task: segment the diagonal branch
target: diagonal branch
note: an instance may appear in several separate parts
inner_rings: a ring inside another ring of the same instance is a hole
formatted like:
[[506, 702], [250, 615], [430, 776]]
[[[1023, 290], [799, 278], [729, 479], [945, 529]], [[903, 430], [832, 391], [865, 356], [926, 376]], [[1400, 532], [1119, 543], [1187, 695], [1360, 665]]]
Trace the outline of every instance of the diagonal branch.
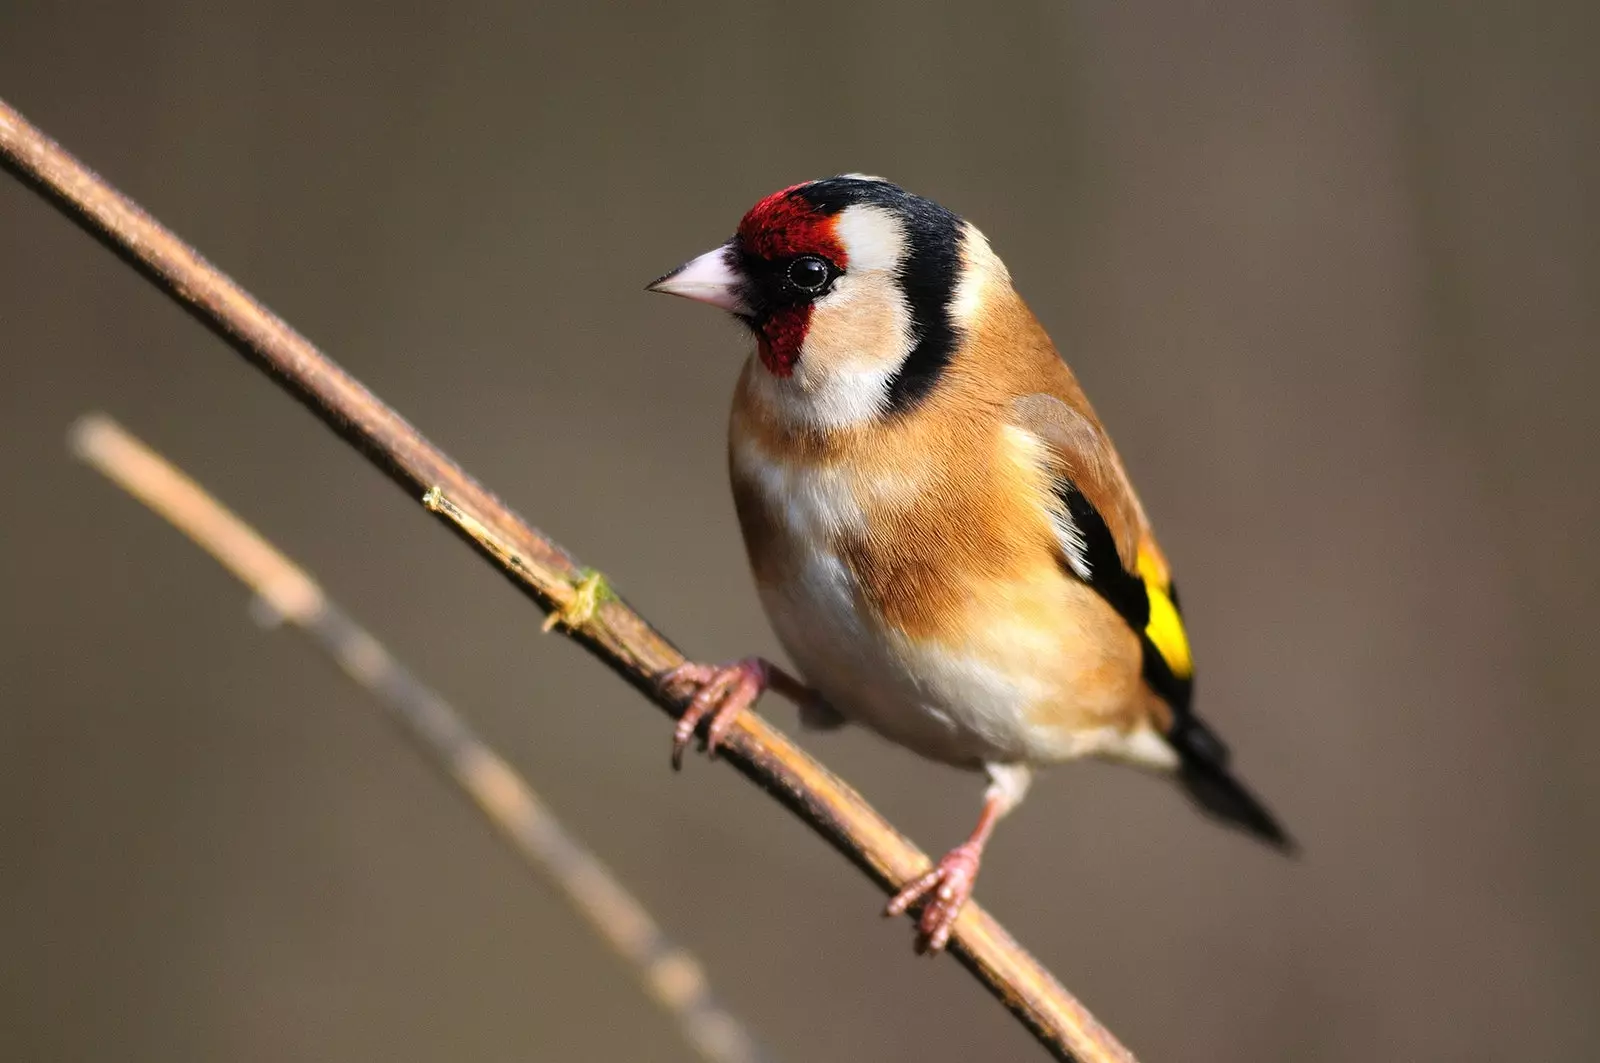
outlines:
[[[595, 595], [595, 576], [476, 482], [405, 420], [192, 249], [0, 100], [0, 162], [268, 374], [467, 541], [545, 609], [560, 617], [569, 635], [670, 715], [679, 715], [683, 703], [658, 681], [684, 658], [659, 632], [615, 595]], [[730, 763], [798, 816], [887, 892], [927, 870], [930, 861], [850, 788], [760, 717], [746, 713], [731, 730], [722, 750]], [[1131, 1063], [1133, 1056], [1040, 964], [975, 903], [969, 903], [957, 923], [950, 950], [1057, 1058], [1085, 1063]]]
[[698, 959], [665, 937], [654, 920], [597, 857], [569, 833], [511, 765], [479, 738], [451, 704], [425, 685], [332, 601], [314, 579], [208, 492], [106, 416], [90, 414], [71, 427], [73, 453], [169, 521], [249, 587], [276, 620], [286, 620], [301, 631], [372, 695], [436, 766], [462, 787], [523, 859], [553, 879], [580, 914], [632, 968], [652, 999], [676, 1020], [688, 1042], [710, 1063], [760, 1063], [767, 1058], [741, 1023], [715, 1000]]
[[329, 598], [311, 577], [195, 482], [104, 415], [87, 415], [75, 424], [69, 441], [75, 454], [165, 519], [210, 554], [250, 589], [275, 621], [286, 620], [338, 663], [414, 741], [418, 749], [470, 797], [521, 858], [551, 879], [596, 932], [628, 963], [650, 997], [677, 1022], [686, 1040], [709, 1063], [761, 1063], [769, 1059], [739, 1021], [715, 999], [695, 955], [667, 939], [642, 905], [621, 884], [597, 856], [571, 835], [512, 766], [487, 745], [448, 702], [418, 679]]

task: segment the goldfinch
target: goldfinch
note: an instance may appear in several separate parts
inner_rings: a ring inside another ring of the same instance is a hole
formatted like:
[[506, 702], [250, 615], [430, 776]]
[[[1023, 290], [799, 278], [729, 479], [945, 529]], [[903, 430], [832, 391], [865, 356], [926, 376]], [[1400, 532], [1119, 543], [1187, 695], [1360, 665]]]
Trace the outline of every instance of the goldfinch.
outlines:
[[951, 211], [878, 178], [852, 174], [797, 184], [764, 198], [745, 214], [733, 238], [650, 284], [649, 289], [706, 303], [732, 313], [755, 337], [732, 401], [729, 459], [734, 500], [761, 603], [804, 683], [760, 658], [723, 666], [686, 665], [667, 678], [695, 692], [674, 736], [674, 764], [703, 720], [712, 753], [734, 718], [771, 685], [797, 698], [809, 726], [856, 722], [932, 760], [987, 773], [989, 783], [976, 831], [888, 903], [893, 916], [921, 902], [919, 948], [940, 951], [972, 889], [984, 848], [996, 823], [1022, 800], [1035, 766], [1095, 756], [1173, 776], [1202, 810], [1286, 852], [1293, 844], [1273, 816], [1229, 771], [1227, 748], [1191, 710], [1193, 663], [1170, 570], [1114, 447], [1080, 387], [981, 232]]

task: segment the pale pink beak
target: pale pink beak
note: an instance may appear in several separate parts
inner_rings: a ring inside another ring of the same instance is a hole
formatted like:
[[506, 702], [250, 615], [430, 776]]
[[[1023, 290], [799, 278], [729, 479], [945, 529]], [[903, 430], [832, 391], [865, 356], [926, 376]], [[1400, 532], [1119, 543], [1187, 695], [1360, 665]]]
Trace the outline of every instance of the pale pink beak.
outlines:
[[735, 251], [730, 242], [697, 257], [648, 285], [646, 290], [679, 296], [721, 308], [735, 314], [750, 313], [742, 295], [745, 278], [735, 266]]

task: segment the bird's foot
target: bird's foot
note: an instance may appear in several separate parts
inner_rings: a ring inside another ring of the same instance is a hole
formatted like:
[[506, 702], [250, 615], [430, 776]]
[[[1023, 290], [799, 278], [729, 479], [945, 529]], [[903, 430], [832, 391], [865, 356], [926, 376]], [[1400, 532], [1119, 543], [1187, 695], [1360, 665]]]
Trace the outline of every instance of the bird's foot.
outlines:
[[774, 668], [762, 658], [752, 657], [724, 665], [686, 663], [664, 675], [662, 682], [665, 687], [694, 688], [696, 692], [679, 719], [673, 736], [672, 765], [680, 770], [684, 753], [701, 721], [710, 716], [704, 745], [708, 755], [714, 754], [739, 714], [753, 704], [772, 682]]
[[920, 900], [926, 899], [918, 921], [918, 952], [936, 953], [945, 949], [957, 918], [972, 893], [981, 860], [982, 846], [973, 842], [968, 842], [954, 848], [938, 861], [934, 868], [902, 888], [885, 908], [885, 916], [899, 916]]

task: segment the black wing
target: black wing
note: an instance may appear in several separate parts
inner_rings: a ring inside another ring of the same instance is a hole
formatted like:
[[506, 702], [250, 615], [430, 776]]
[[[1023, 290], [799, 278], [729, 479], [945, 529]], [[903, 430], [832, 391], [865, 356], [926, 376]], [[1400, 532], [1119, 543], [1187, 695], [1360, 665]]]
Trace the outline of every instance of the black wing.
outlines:
[[1057, 476], [1052, 487], [1070, 522], [1064, 565], [1104, 598], [1140, 637], [1144, 681], [1172, 708], [1173, 724], [1164, 737], [1179, 757], [1179, 779], [1187, 793], [1202, 810], [1286, 852], [1294, 852], [1296, 844], [1258, 798], [1229, 772], [1229, 748], [1192, 712], [1193, 682], [1185, 639], [1181, 655], [1158, 644], [1158, 624], [1152, 624], [1153, 613], [1170, 607], [1181, 636], [1181, 619], [1175, 587], [1126, 571], [1107, 523], [1084, 494], [1067, 477]]

